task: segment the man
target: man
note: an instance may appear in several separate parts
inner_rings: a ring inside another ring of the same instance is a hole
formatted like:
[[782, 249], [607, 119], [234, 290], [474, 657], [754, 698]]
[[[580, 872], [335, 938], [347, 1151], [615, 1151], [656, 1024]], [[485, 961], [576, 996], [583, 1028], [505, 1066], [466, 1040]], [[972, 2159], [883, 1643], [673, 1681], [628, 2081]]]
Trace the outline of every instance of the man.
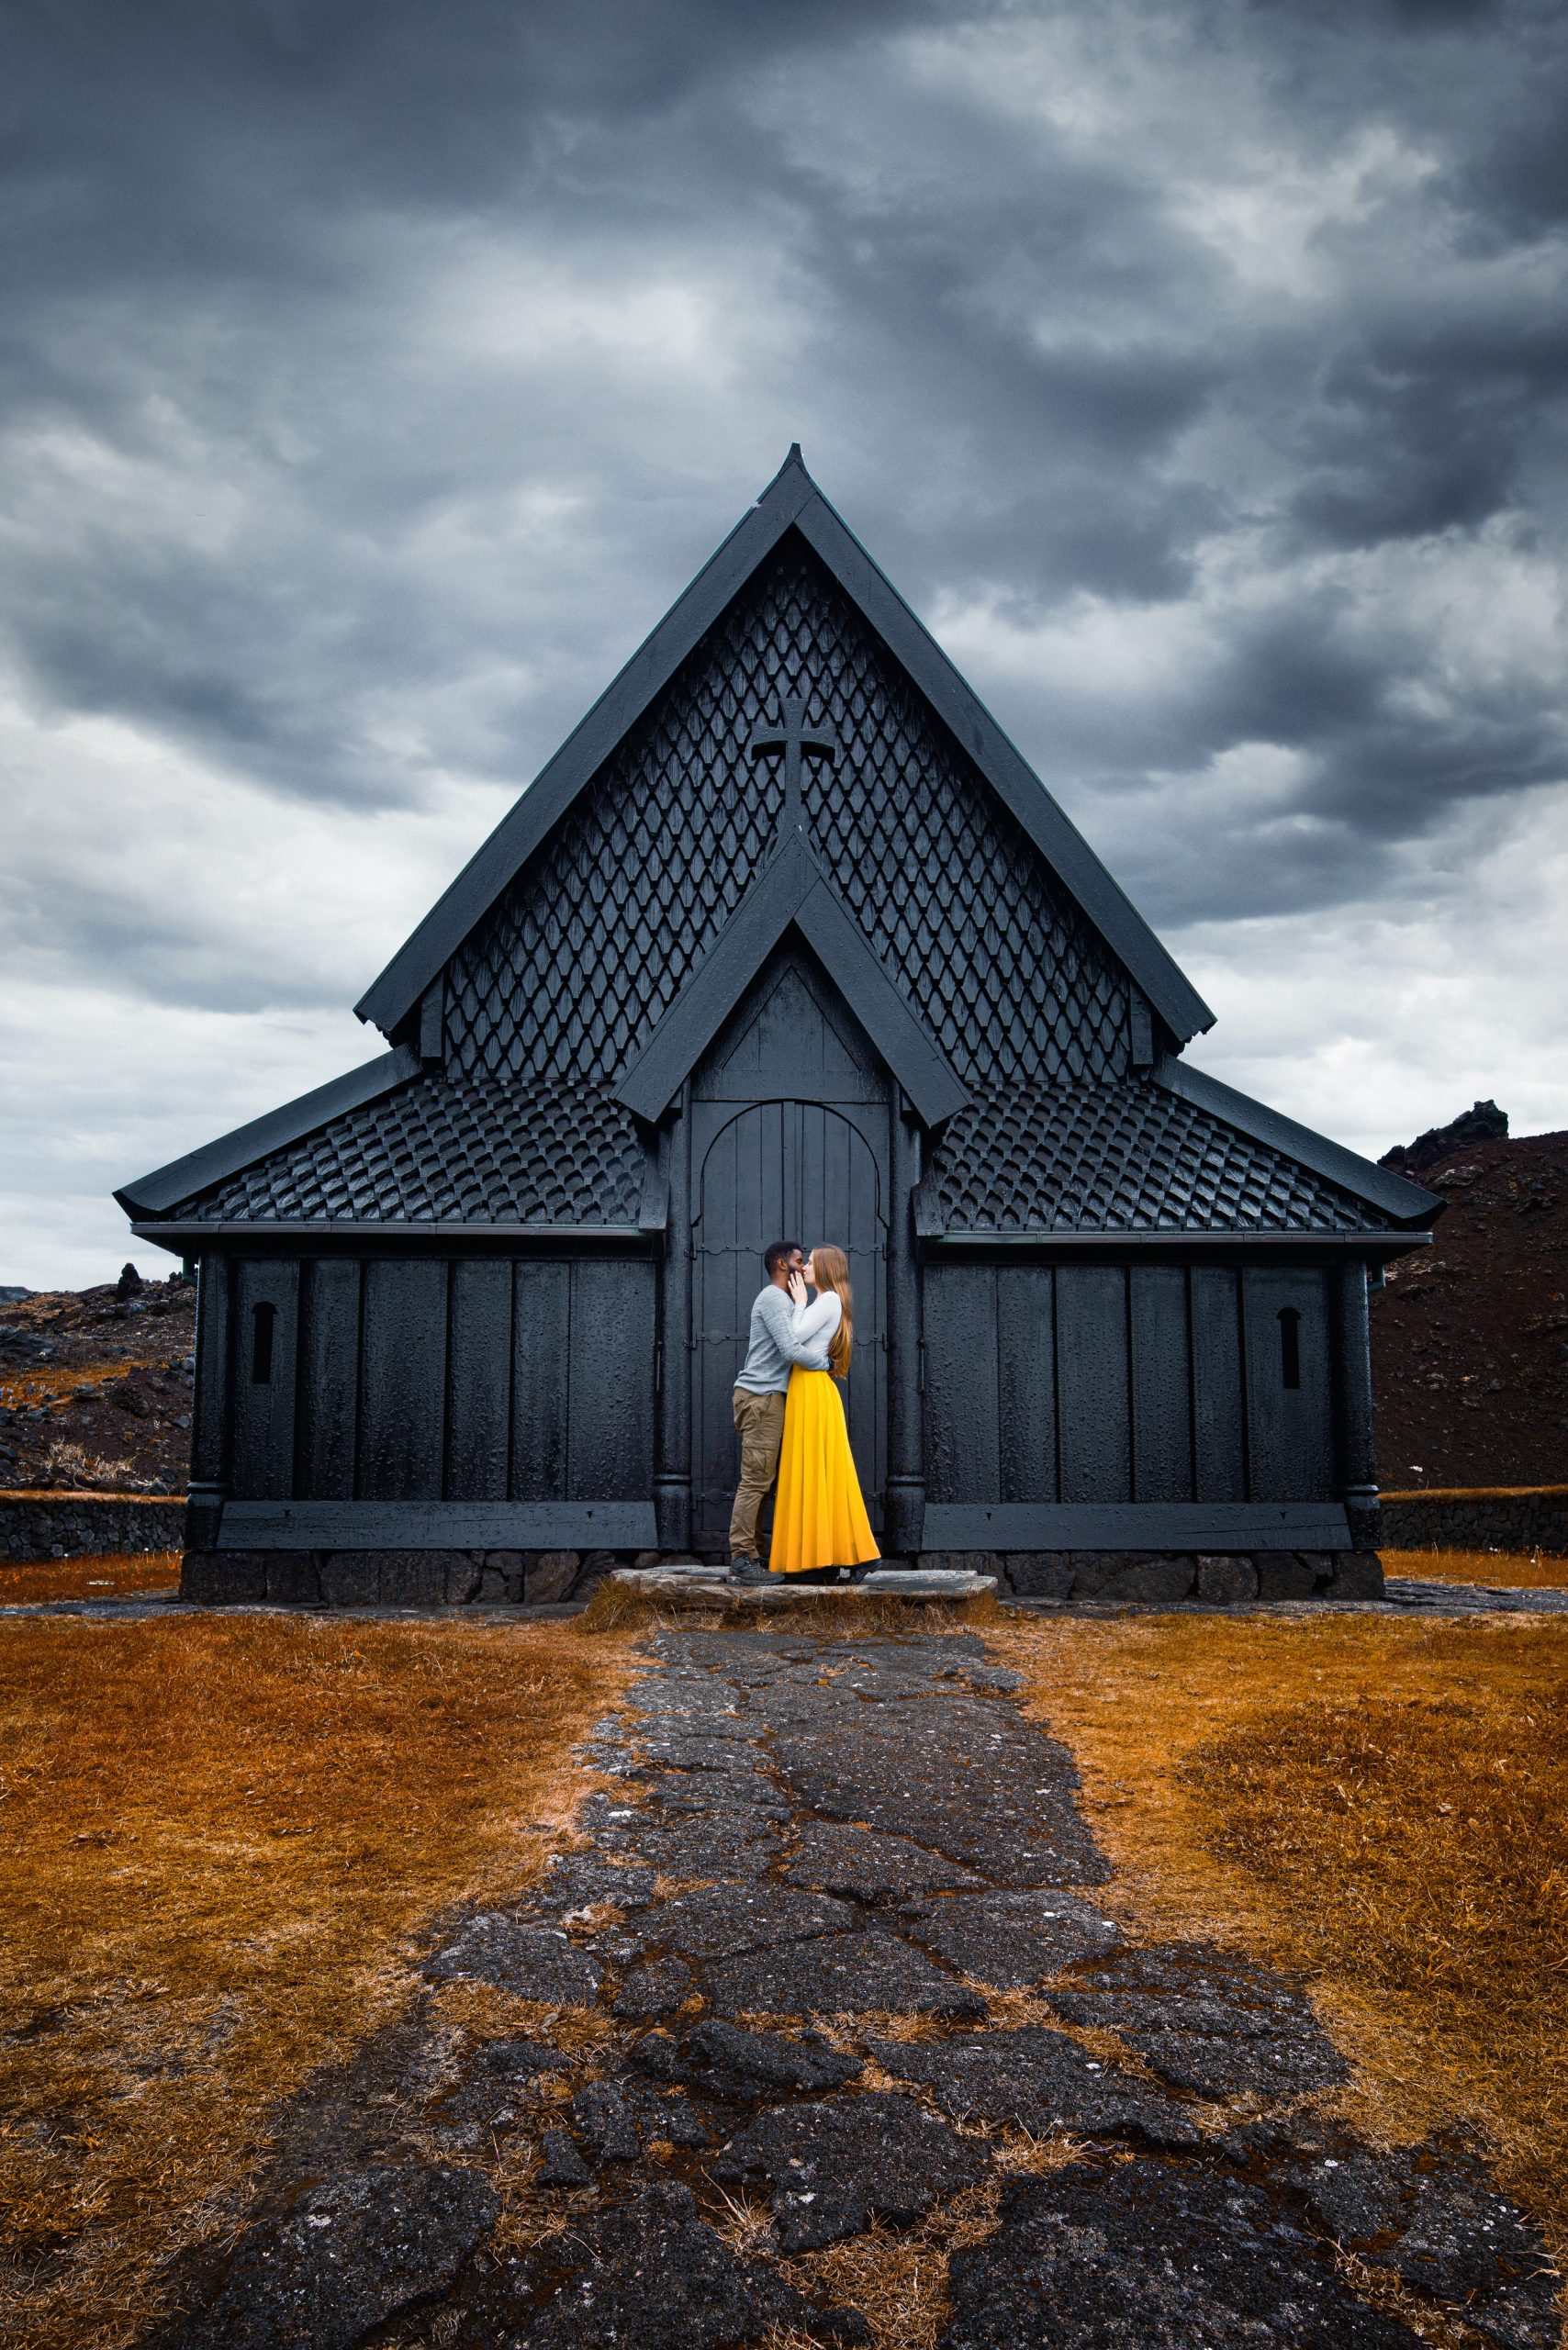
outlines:
[[763, 1503], [778, 1473], [791, 1362], [786, 1343], [800, 1301], [804, 1299], [803, 1252], [799, 1243], [776, 1240], [764, 1253], [767, 1283], [754, 1302], [750, 1319], [747, 1352], [734, 1391], [734, 1417], [741, 1443], [741, 1473], [730, 1526], [731, 1582], [757, 1583], [768, 1581], [758, 1553], [757, 1523]]

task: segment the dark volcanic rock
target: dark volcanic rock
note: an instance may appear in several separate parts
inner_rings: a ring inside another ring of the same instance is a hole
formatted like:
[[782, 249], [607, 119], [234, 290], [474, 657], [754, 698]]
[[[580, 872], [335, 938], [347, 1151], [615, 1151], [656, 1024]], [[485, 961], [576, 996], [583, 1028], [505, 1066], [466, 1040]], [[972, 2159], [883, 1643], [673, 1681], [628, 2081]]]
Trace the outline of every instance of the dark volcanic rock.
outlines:
[[506, 1912], [492, 1912], [473, 1917], [452, 1941], [427, 1962], [424, 1972], [433, 1980], [469, 1979], [486, 1982], [521, 1997], [555, 2006], [591, 2002], [601, 1981], [601, 1970], [590, 1955], [571, 1944], [560, 1931], [524, 1925]]
[[539, 1913], [557, 1918], [600, 1904], [612, 1904], [624, 1909], [642, 1908], [653, 1899], [655, 1872], [649, 1866], [616, 1863], [594, 1852], [576, 1852], [556, 1858], [537, 1889], [533, 1903]]
[[447, 2287], [498, 2212], [498, 2199], [487, 2182], [473, 2170], [414, 2166], [373, 2168], [333, 2178], [308, 2193], [286, 2219], [259, 2225], [241, 2239], [216, 2301], [175, 2339], [187, 2350], [342, 2350], [408, 2305]]
[[820, 2342], [853, 2344], [868, 2338], [864, 2321], [853, 2311], [819, 2311], [766, 2263], [739, 2259], [700, 2218], [690, 2191], [678, 2185], [648, 2188], [631, 2206], [581, 2221], [566, 2236], [548, 2242], [518, 2280], [525, 2288], [555, 2255], [570, 2260], [570, 2269], [536, 2316], [508, 2272], [498, 2274], [493, 2299], [472, 2308], [459, 2339], [460, 2350], [736, 2350], [771, 2330], [797, 2330]]
[[1475, 2163], [1452, 2148], [1438, 2145], [1378, 2152], [1353, 2144], [1284, 2173], [1336, 2242], [1357, 2249], [1369, 2261], [1393, 2268], [1408, 2282], [1455, 2310], [1468, 2325], [1510, 2350], [1555, 2350], [1562, 2337], [1556, 2278], [1540, 2232], [1519, 2208], [1490, 2188]]
[[856, 1912], [840, 1901], [772, 1885], [716, 1885], [697, 1889], [647, 1913], [639, 1924], [649, 1943], [667, 1945], [688, 1955], [720, 1959], [854, 1928]]
[[591, 2175], [568, 2133], [559, 2127], [547, 2129], [541, 2134], [542, 2159], [534, 2182], [540, 2186], [572, 2188], [589, 2184]]
[[1476, 1102], [1470, 1111], [1461, 1113], [1444, 1127], [1426, 1130], [1409, 1146], [1394, 1146], [1377, 1163], [1414, 1178], [1425, 1170], [1439, 1167], [1458, 1149], [1508, 1137], [1509, 1117], [1491, 1099]]
[[981, 2016], [986, 2010], [981, 1997], [938, 1969], [911, 1945], [882, 1932], [832, 1934], [750, 1953], [711, 1966], [707, 1975], [714, 2009], [722, 2016], [754, 2012], [796, 2015], [822, 2012], [936, 2013], [958, 2018]]
[[988, 2165], [976, 2142], [959, 2136], [911, 2098], [885, 2093], [867, 2093], [765, 2112], [733, 2140], [713, 2164], [714, 2177], [743, 2183], [765, 2180], [772, 2186], [776, 2235], [785, 2251], [813, 2250], [865, 2229], [878, 2215], [906, 2222], [923, 2215], [938, 2198], [977, 2182]]
[[634, 2114], [618, 2084], [597, 2080], [577, 2092], [569, 2104], [570, 2117], [580, 2139], [586, 2140], [599, 2161], [615, 2162], [638, 2159], [643, 2146]]
[[630, 1832], [620, 1830], [621, 1849], [631, 1850], [662, 1874], [675, 1878], [707, 1877], [734, 1880], [754, 1879], [764, 1874], [782, 1848], [775, 1822], [756, 1815], [714, 1817], [700, 1814], [689, 1818], [662, 1818]]
[[840, 2086], [863, 2069], [858, 2060], [834, 2050], [818, 2033], [808, 2032], [796, 2039], [746, 2031], [715, 2018], [700, 2024], [680, 2042], [662, 2034], [650, 2034], [632, 2053], [633, 2062], [653, 2078], [695, 2089], [707, 2096], [734, 2102], [749, 2101], [760, 2096], [797, 2090], [815, 2092]]
[[998, 1989], [1022, 1988], [1045, 1979], [1072, 1962], [1108, 1951], [1118, 1939], [1118, 1928], [1092, 1906], [1058, 1891], [997, 1892], [904, 1906], [900, 1920], [902, 1931], [970, 1977]]
[[627, 1975], [612, 2004], [612, 2012], [623, 2020], [644, 2020], [674, 2013], [692, 1992], [694, 1979], [689, 1967], [678, 1958], [669, 1956], [637, 1966]]
[[785, 1873], [789, 1883], [869, 1902], [943, 1891], [978, 1888], [983, 1881], [972, 1872], [938, 1854], [928, 1852], [903, 1836], [812, 1821], [802, 1830], [799, 1851]]
[[[1102, 1882], [1109, 1872], [1075, 1806], [1076, 1773], [1067, 1751], [1024, 1721], [1012, 1707], [956, 1689], [935, 1690], [921, 1682], [921, 1695], [902, 1702], [859, 1703], [852, 1720], [782, 1729], [774, 1740], [774, 1762], [801, 1806], [827, 1819], [854, 1821], [909, 1839], [999, 1886], [1014, 1887]], [[983, 1756], [983, 1769], [964, 1767]]]
[[1084, 2165], [1011, 2183], [1003, 2194], [1000, 2226], [984, 2243], [954, 2252], [948, 2273], [954, 2319], [940, 2341], [943, 2350], [1414, 2350], [1417, 2336], [1353, 2296], [1335, 2272], [1327, 2248], [1288, 2224], [1260, 2189], [1208, 2174], [1138, 2160], [1106, 2174]]
[[466, 2079], [440, 2103], [437, 2117], [442, 2128], [466, 2132], [476, 2145], [486, 2132], [510, 2126], [532, 2099], [532, 2088], [542, 2073], [570, 2069], [571, 2059], [538, 2043], [521, 2040], [497, 2040], [479, 2048]]
[[1066, 2020], [1117, 2032], [1173, 2084], [1204, 2097], [1293, 2095], [1344, 2081], [1349, 2069], [1298, 1987], [1277, 1975], [1198, 1945], [1126, 1951], [1088, 1971], [1070, 1988], [1052, 1991], [1052, 2004]]
[[1193, 2147], [1201, 2143], [1201, 2133], [1182, 2108], [1135, 2076], [1093, 2058], [1068, 2036], [1037, 2026], [969, 2034], [933, 2042], [873, 2042], [870, 2050], [887, 2073], [924, 2085], [954, 2119], [1012, 2122], [1036, 2135], [1064, 2131], [1092, 2136], [1135, 2132], [1162, 2146]]

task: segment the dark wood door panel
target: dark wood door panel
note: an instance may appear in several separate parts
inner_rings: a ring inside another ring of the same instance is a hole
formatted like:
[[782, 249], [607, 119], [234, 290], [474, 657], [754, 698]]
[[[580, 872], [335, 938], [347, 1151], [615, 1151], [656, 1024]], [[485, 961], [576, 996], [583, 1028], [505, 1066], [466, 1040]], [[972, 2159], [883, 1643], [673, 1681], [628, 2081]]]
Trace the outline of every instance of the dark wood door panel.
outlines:
[[821, 1241], [843, 1246], [849, 1259], [855, 1310], [855, 1356], [846, 1401], [851, 1440], [873, 1526], [879, 1525], [886, 1474], [887, 1408], [886, 1345], [887, 1153], [886, 1113], [879, 1104], [840, 1109], [818, 1102], [773, 1100], [743, 1108], [703, 1101], [694, 1104], [693, 1410], [697, 1533], [716, 1539], [726, 1528], [739, 1460], [731, 1404], [734, 1380], [745, 1354], [752, 1304], [764, 1281], [762, 1252], [774, 1238], [796, 1238], [808, 1249]]

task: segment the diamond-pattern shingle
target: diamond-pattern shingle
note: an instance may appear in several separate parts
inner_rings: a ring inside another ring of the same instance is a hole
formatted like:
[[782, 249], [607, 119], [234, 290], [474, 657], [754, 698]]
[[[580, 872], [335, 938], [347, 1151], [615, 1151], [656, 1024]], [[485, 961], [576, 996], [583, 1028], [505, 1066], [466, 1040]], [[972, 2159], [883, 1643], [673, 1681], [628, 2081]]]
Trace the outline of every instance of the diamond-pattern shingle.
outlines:
[[752, 729], [778, 716], [783, 697], [804, 697], [808, 721], [832, 729], [841, 746], [836, 764], [808, 767], [804, 795], [809, 835], [870, 945], [964, 1080], [1111, 1080], [1128, 1070], [1127, 979], [969, 759], [810, 550], [788, 539], [686, 663], [448, 967], [448, 1047], [460, 1069], [532, 1079], [612, 1076], [643, 1043], [697, 968], [776, 845], [783, 799], [778, 761], [748, 758]]
[[495, 1078], [429, 1076], [350, 1113], [186, 1203], [173, 1213], [206, 1221], [430, 1220], [574, 1225], [635, 1224], [646, 1161], [631, 1117], [603, 1089], [584, 1084], [524, 1086]]
[[1147, 1079], [1070, 1087], [987, 1086], [946, 1127], [923, 1187], [926, 1204], [948, 1231], [1151, 1230], [1320, 1231], [1380, 1229], [1387, 1220], [1343, 1189]]

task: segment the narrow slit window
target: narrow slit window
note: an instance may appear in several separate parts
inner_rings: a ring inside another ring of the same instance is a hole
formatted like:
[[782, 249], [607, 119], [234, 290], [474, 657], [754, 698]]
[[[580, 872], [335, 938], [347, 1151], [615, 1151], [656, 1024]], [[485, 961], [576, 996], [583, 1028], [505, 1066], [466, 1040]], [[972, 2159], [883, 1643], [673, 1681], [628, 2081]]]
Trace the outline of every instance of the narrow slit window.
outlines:
[[1294, 1307], [1285, 1307], [1279, 1310], [1278, 1319], [1280, 1327], [1282, 1383], [1286, 1390], [1297, 1390], [1301, 1386], [1300, 1361], [1299, 1310]]
[[252, 1312], [252, 1383], [269, 1384], [272, 1379], [274, 1346], [276, 1307], [269, 1302], [254, 1305]]

